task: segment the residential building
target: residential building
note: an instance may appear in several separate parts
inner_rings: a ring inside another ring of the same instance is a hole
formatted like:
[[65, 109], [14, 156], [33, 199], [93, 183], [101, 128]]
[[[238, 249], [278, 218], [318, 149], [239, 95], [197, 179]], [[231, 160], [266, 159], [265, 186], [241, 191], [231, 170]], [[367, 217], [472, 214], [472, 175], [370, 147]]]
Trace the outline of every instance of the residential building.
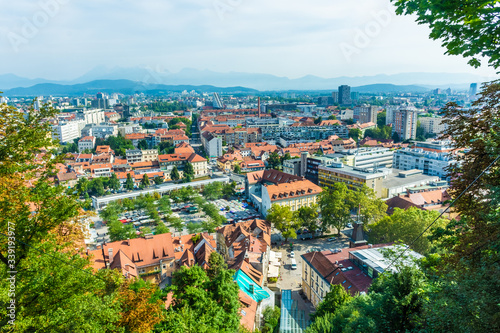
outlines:
[[446, 129], [448, 127], [443, 123], [443, 117], [422, 117], [418, 119], [424, 129], [425, 134], [434, 134], [439, 135], [443, 133]]
[[116, 136], [118, 133], [117, 126], [115, 125], [108, 125], [105, 124], [101, 125], [94, 125], [90, 128], [92, 128], [92, 135], [96, 137], [97, 138], [105, 139], [110, 136]]
[[[310, 252], [300, 256], [303, 260], [302, 269], [302, 290], [315, 307], [319, 305], [329, 291], [332, 285], [341, 285], [349, 294], [354, 295], [358, 293], [366, 293], [375, 278], [387, 270], [395, 271], [394, 266], [390, 266], [391, 261], [386, 258], [382, 249], [390, 249], [398, 252], [404, 250], [403, 246], [392, 245], [388, 244], [378, 244], [376, 245], [368, 245], [352, 248], [335, 249], [318, 252]], [[420, 254], [410, 250], [405, 250], [407, 255], [414, 258], [423, 258]]]
[[420, 187], [408, 188], [406, 193], [402, 193], [386, 201], [388, 207], [387, 212], [388, 215], [393, 215], [395, 208], [399, 208], [405, 210], [411, 207], [416, 207], [423, 210], [430, 210], [442, 213], [449, 205], [451, 198], [446, 188], [447, 186], [422, 186]]
[[321, 188], [308, 180], [296, 180], [289, 183], [273, 184], [270, 185], [264, 184], [262, 188], [262, 213], [265, 217], [273, 204], [290, 207], [292, 211], [295, 211], [302, 207], [309, 207], [314, 204], [316, 204], [318, 195], [322, 192]]
[[378, 107], [376, 106], [365, 105], [367, 104], [360, 106], [358, 106], [354, 107], [353, 117], [356, 120], [360, 123], [366, 123], [371, 122], [376, 124], [377, 122]]
[[156, 149], [145, 149], [147, 150], [142, 150], [142, 158], [141, 162], [157, 161], [158, 159], [158, 150]]
[[346, 184], [348, 188], [352, 190], [357, 189], [361, 189], [364, 185], [373, 190], [380, 199], [383, 195], [382, 182], [385, 176], [384, 172], [378, 171], [373, 171], [366, 169], [347, 166], [339, 161], [337, 161], [329, 167], [323, 166], [319, 166], [318, 170], [319, 174], [319, 185], [322, 187], [331, 187], [336, 183], [341, 182]]
[[387, 148], [359, 148], [355, 149], [343, 150], [336, 152], [336, 156], [341, 156], [343, 162], [349, 166], [369, 169], [384, 168], [391, 168], [393, 163], [393, 159], [394, 151]]
[[142, 158], [143, 154], [142, 150], [138, 149], [129, 149], [131, 150], [126, 150], [126, 155], [127, 163], [131, 163], [142, 162]]
[[241, 172], [243, 172], [245, 173], [258, 171], [265, 170], [265, 165], [264, 161], [260, 160], [254, 160], [246, 161], [246, 160], [240, 164]]
[[158, 159], [161, 170], [165, 172], [170, 179], [170, 174], [175, 166], [177, 169], [181, 178], [184, 177], [184, 171], [185, 165], [189, 162], [193, 166], [194, 172], [194, 178], [205, 177], [208, 173], [208, 164], [206, 159], [200, 156], [195, 153], [183, 153], [179, 154], [173, 154], [159, 155]]
[[73, 122], [61, 123], [58, 125], [52, 125], [52, 138], [58, 141], [63, 144], [68, 143], [72, 143], [76, 139], [80, 138], [81, 134], [81, 130], [78, 122], [72, 121]]
[[245, 180], [245, 193], [247, 197], [254, 204], [256, 211], [262, 212], [262, 199], [263, 191], [262, 189], [265, 184], [278, 184], [287, 183], [298, 180], [303, 180], [303, 178], [298, 176], [289, 174], [277, 170], [271, 169], [248, 173]]
[[338, 89], [339, 104], [342, 105], [349, 105], [352, 103], [351, 98], [351, 93], [350, 86], [346, 85], [340, 85]]
[[86, 125], [87, 124], [93, 124], [98, 125], [105, 122], [106, 121], [105, 117], [105, 113], [104, 110], [100, 109], [90, 109], [86, 110], [82, 110], [79, 116], [84, 119]]
[[302, 175], [300, 171], [301, 163], [301, 158], [293, 158], [295, 159], [290, 159], [283, 162], [283, 172], [286, 173], [299, 176], [303, 176]]
[[210, 158], [216, 158], [222, 156], [222, 145], [223, 143], [221, 138], [209, 132], [203, 132], [201, 136], [201, 140], [206, 153]]
[[395, 111], [394, 116], [393, 132], [397, 133], [401, 141], [408, 140], [416, 138], [417, 122], [417, 113], [416, 109], [406, 108]]
[[81, 138], [78, 142], [78, 150], [80, 153], [84, 151], [85, 150], [93, 150], [95, 146], [96, 138], [92, 136], [88, 136]]
[[404, 149], [397, 150], [394, 155], [394, 168], [400, 169], [406, 171], [415, 169], [422, 170], [425, 175], [438, 176], [443, 179], [447, 179], [447, 169], [453, 162], [452, 156], [448, 153], [429, 152], [419, 148], [412, 149], [408, 148], [402, 148]]
[[385, 107], [386, 113], [386, 124], [384, 125], [389, 125], [394, 124], [395, 120], [395, 115], [396, 111], [398, 111], [400, 107], [397, 105], [388, 105]]
[[199, 239], [195, 244], [193, 241], [193, 234], [179, 237], [174, 237], [169, 233], [156, 235], [150, 234], [144, 236], [144, 237], [109, 243], [104, 244], [96, 250], [89, 252], [93, 262], [93, 266], [95, 270], [106, 269], [119, 269], [126, 278], [142, 278], [143, 280], [158, 284], [172, 277], [172, 273], [184, 266], [190, 267], [197, 264], [205, 268], [208, 268], [208, 257], [215, 250], [216, 246], [215, 239], [206, 233], [201, 233]]

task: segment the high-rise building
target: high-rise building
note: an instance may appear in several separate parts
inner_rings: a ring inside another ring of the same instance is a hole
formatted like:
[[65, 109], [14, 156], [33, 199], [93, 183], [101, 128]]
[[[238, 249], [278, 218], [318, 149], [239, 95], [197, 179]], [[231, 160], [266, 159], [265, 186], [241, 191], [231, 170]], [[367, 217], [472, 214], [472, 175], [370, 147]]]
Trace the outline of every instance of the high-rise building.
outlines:
[[339, 93], [337, 92], [332, 92], [333, 103], [338, 103], [339, 101]]
[[417, 110], [409, 108], [404, 108], [406, 109], [401, 109], [396, 111], [394, 115], [394, 119], [393, 134], [394, 132], [398, 133], [400, 140], [408, 140], [416, 138], [417, 124]]
[[356, 101], [359, 100], [359, 92], [351, 92], [351, 99], [352, 101]]
[[213, 107], [217, 109], [222, 109], [223, 107], [222, 101], [218, 93], [214, 92], [213, 95]]
[[399, 106], [393, 105], [389, 105], [385, 107], [386, 113], [386, 125], [393, 124], [394, 124], [394, 117], [395, 113], [399, 108]]
[[469, 95], [471, 96], [475, 96], [477, 93], [477, 83], [471, 83], [470, 86]]
[[342, 85], [337, 89], [339, 90], [338, 92], [339, 104], [342, 105], [349, 105], [352, 103], [351, 100], [351, 95], [350, 86], [346, 85]]
[[360, 123], [366, 123], [370, 122], [377, 123], [377, 119], [378, 107], [374, 106], [367, 105], [363, 105], [361, 106], [357, 106], [354, 108], [353, 115], [354, 119], [356, 120]]

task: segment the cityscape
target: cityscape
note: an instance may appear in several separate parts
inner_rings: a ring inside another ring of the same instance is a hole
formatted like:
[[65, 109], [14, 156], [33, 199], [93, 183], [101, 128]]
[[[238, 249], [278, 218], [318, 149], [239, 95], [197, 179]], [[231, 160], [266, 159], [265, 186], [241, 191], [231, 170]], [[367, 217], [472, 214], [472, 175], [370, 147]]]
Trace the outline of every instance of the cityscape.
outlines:
[[[302, 70], [317, 71], [317, 67], [294, 68], [286, 78], [280, 71], [288, 59], [273, 72], [262, 61], [262, 69], [233, 72], [233, 62], [250, 62], [246, 56], [214, 61], [213, 71], [184, 68], [178, 72], [133, 65], [99, 66], [77, 78], [77, 68], [63, 76], [69, 65], [61, 54], [61, 69], [52, 63], [53, 77], [40, 69], [28, 76], [16, 65], [0, 76], [0, 239], [0, 332], [201, 332], [282, 333], [373, 332], [500, 332], [500, 194], [500, 108], [499, 59], [496, 21], [500, 8], [491, 0], [463, 11], [460, 3], [437, 9], [423, 0], [391, 2], [371, 13], [363, 34], [375, 41], [384, 32], [369, 32], [374, 23], [382, 30], [420, 23], [428, 26], [424, 41], [415, 36], [415, 44], [446, 38], [438, 52], [465, 57], [446, 66], [441, 54], [434, 57], [446, 73], [419, 70], [387, 58], [401, 74], [368, 72], [363, 76], [324, 73], [324, 77], [303, 74]], [[40, 8], [20, 30], [5, 30], [12, 49], [24, 58], [23, 48], [38, 48], [37, 35], [50, 31], [70, 4], [54, 0], [40, 3]], [[234, 17], [250, 5], [244, 2], [214, 1], [215, 25], [235, 24]], [[354, 56], [367, 48], [354, 39], [352, 44], [339, 44], [347, 63], [362, 62]], [[295, 31], [306, 30], [309, 15], [314, 15], [298, 5], [288, 15], [306, 14]], [[435, 26], [438, 19], [468, 30], [463, 32]], [[477, 13], [477, 23], [470, 25], [470, 15]], [[186, 66], [181, 56], [174, 68]], [[427, 14], [417, 11], [414, 6], [425, 6]], [[192, 31], [186, 30], [183, 38], [193, 38]], [[239, 29], [246, 27], [246, 11]], [[32, 38], [25, 33], [33, 25]], [[485, 41], [475, 39], [482, 31]], [[245, 34], [249, 45], [255, 41]]]

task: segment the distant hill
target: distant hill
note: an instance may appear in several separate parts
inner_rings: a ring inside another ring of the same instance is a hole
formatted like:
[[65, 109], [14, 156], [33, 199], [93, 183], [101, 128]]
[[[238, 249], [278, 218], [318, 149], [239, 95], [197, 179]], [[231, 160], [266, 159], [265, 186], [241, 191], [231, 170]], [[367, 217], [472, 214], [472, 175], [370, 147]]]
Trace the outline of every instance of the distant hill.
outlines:
[[193, 86], [195, 85], [174, 85], [152, 84], [127, 80], [97, 80], [80, 84], [67, 85], [48, 83], [38, 84], [31, 87], [21, 87], [8, 90], [4, 92], [4, 96], [34, 96], [45, 95], [68, 96], [74, 96], [81, 95], [85, 93], [93, 95], [98, 92], [109, 93], [120, 93], [129, 95], [142, 92], [151, 95], [158, 94], [164, 94], [170, 92], [195, 91], [199, 93], [210, 93], [214, 92], [225, 93], [257, 93], [258, 91], [253, 89], [242, 87], [217, 87], [209, 85]]
[[225, 73], [187, 68], [175, 73], [165, 70], [142, 67], [132, 67], [128, 68], [99, 66], [71, 81], [59, 81], [40, 79], [29, 79], [10, 74], [0, 75], [0, 91], [20, 87], [29, 87], [42, 83], [51, 83], [68, 85], [81, 84], [94, 81], [111, 80], [126, 80], [148, 84], [167, 85], [176, 85], [230, 87], [243, 86], [262, 91], [281, 91], [294, 90], [298, 91], [337, 90], [338, 86], [345, 84], [355, 87], [378, 84], [390, 84], [404, 86], [411, 85], [425, 87], [430, 89], [437, 88], [468, 89], [469, 83], [477, 83], [491, 80], [491, 79], [468, 73], [403, 73], [387, 75], [383, 74], [378, 75], [350, 77], [346, 76], [330, 78], [326, 78], [310, 75], [294, 79], [267, 74], [259, 73], [229, 72]]
[[370, 84], [372, 85], [367, 85], [356, 87], [351, 88], [351, 91], [363, 93], [409, 93], [409, 92], [416, 93], [420, 93], [429, 91], [430, 89], [425, 87], [414, 85], [404, 85], [382, 84]]

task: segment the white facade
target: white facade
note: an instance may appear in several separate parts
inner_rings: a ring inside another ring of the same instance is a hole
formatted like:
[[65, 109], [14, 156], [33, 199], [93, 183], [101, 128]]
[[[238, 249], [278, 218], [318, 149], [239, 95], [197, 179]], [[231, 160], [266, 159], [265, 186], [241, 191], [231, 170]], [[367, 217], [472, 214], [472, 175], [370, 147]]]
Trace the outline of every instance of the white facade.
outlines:
[[404, 148], [395, 152], [394, 157], [394, 162], [393, 167], [397, 169], [406, 170], [411, 170], [415, 169], [422, 170], [424, 174], [432, 176], [438, 176], [444, 179], [447, 177], [447, 173], [446, 168], [453, 163], [451, 156], [447, 153], [428, 152], [421, 149], [414, 149]]
[[389, 168], [393, 166], [393, 161], [394, 151], [390, 150], [387, 148], [362, 148], [358, 149], [355, 149], [338, 152], [344, 154], [344, 158], [347, 165], [360, 168], [372, 169], [376, 167], [379, 168], [385, 167]]
[[210, 135], [206, 139], [202, 134], [202, 142], [204, 146], [207, 156], [211, 158], [215, 158], [219, 157], [223, 155], [222, 150], [222, 140], [221, 138]]
[[385, 107], [386, 113], [386, 125], [393, 124], [394, 124], [394, 117], [395, 113], [399, 108], [399, 106], [395, 105], [389, 105]]
[[84, 110], [83, 113], [84, 119], [86, 124], [97, 124], [97, 125], [102, 123], [105, 122], [105, 114], [103, 110], [101, 109], [92, 109], [88, 110]]
[[109, 136], [116, 136], [118, 133], [117, 126], [107, 125], [99, 125], [97, 126], [93, 126], [92, 129], [92, 135], [98, 138], [106, 139]]
[[443, 122], [443, 118], [441, 117], [422, 117], [418, 119], [424, 129], [425, 133], [434, 134], [440, 134], [446, 130], [446, 126]]
[[80, 139], [78, 143], [78, 149], [80, 153], [87, 149], [91, 150], [94, 149], [95, 145], [95, 137], [87, 137]]
[[78, 122], [69, 122], [64, 124], [54, 125], [52, 127], [52, 138], [55, 140], [59, 140], [59, 142], [64, 143], [71, 142], [75, 139], [79, 138], [81, 135], [80, 127]]

